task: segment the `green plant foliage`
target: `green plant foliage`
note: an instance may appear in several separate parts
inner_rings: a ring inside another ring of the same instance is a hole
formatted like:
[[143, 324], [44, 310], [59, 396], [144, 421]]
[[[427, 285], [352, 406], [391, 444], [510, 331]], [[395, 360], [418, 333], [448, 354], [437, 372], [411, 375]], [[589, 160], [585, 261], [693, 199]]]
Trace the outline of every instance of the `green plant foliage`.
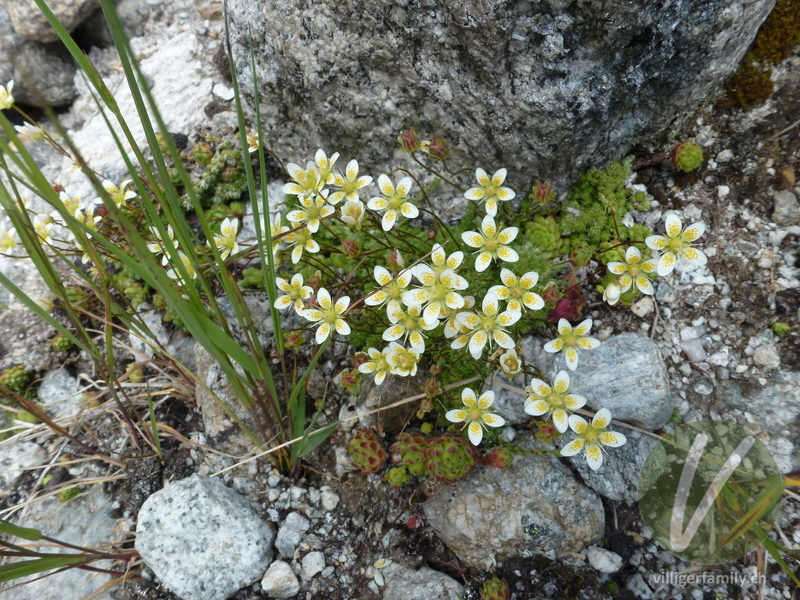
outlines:
[[405, 485], [411, 482], [408, 469], [402, 466], [394, 467], [388, 470], [384, 476], [384, 480], [392, 486], [393, 488], [398, 489], [404, 485]]
[[73, 346], [73, 342], [65, 335], [59, 334], [54, 337], [51, 341], [51, 347], [54, 351], [59, 352], [66, 352], [70, 350]]
[[425, 465], [427, 473], [433, 478], [450, 482], [464, 479], [475, 467], [475, 452], [473, 446], [466, 439], [450, 434], [446, 434], [440, 437], [429, 440], [425, 455], [426, 461]]
[[752, 53], [748, 53], [745, 57], [737, 70], [726, 82], [725, 87], [733, 106], [741, 108], [748, 108], [762, 104], [771, 97], [774, 90], [774, 82], [771, 77], [772, 69], [767, 65], [762, 64], [756, 61]]
[[382, 468], [386, 461], [388, 456], [382, 440], [377, 433], [371, 430], [359, 429], [349, 442], [347, 449], [352, 461], [353, 466], [361, 470], [362, 475], [376, 473]]
[[74, 487], [62, 491], [58, 493], [58, 500], [64, 503], [68, 502], [75, 497], [80, 494], [80, 488]]
[[562, 209], [555, 218], [565, 240], [565, 245], [570, 251], [579, 244], [586, 244], [596, 251], [602, 243], [617, 239], [624, 241], [643, 240], [652, 233], [648, 227], [637, 224], [630, 228], [620, 226], [619, 222], [629, 211], [650, 209], [647, 195], [639, 190], [635, 192], [624, 184], [633, 176], [631, 156], [624, 160], [611, 163], [601, 170], [594, 168], [580, 178], [571, 191]]
[[21, 365], [17, 365], [3, 371], [0, 375], [0, 385], [9, 389], [19, 394], [24, 394], [26, 388], [31, 380], [32, 374]]
[[698, 168], [702, 165], [703, 159], [703, 150], [698, 144], [691, 142], [685, 142], [678, 145], [673, 152], [673, 161], [676, 171], [689, 172]]

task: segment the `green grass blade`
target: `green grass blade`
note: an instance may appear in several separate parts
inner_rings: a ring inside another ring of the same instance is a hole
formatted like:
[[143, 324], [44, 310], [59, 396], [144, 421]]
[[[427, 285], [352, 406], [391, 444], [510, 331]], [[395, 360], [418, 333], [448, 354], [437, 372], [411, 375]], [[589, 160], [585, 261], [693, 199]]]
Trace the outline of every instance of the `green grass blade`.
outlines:
[[19, 561], [13, 563], [0, 566], [0, 582], [6, 582], [11, 580], [44, 572], [63, 567], [72, 564], [80, 563], [86, 561], [88, 557], [85, 555], [65, 555], [67, 556], [45, 558]]

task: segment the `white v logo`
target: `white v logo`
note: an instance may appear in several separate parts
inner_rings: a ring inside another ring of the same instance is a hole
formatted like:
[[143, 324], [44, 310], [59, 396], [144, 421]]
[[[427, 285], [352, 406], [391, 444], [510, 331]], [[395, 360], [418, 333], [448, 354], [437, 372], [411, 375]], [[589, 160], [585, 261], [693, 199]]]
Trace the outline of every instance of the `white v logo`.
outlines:
[[741, 462], [743, 458], [755, 443], [755, 439], [750, 436], [743, 439], [716, 475], [690, 519], [685, 531], [682, 530], [689, 492], [703, 451], [708, 441], [708, 435], [699, 433], [694, 440], [683, 468], [672, 514], [670, 529], [670, 541], [673, 552], [683, 552], [688, 547], [721, 490], [734, 470]]

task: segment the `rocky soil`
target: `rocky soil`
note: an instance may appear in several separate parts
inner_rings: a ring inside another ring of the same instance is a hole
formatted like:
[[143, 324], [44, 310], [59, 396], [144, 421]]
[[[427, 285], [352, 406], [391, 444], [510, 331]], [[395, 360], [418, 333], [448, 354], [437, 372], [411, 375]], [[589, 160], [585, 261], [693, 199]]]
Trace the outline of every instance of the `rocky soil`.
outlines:
[[[47, 530], [51, 536], [76, 544], [99, 545], [136, 537], [135, 547], [145, 558], [125, 581], [107, 590], [105, 576], [74, 570], [4, 592], [8, 599], [111, 600], [192, 600], [286, 598], [325, 600], [475, 599], [489, 571], [508, 579], [514, 600], [585, 598], [714, 600], [795, 598], [798, 592], [770, 557], [760, 572], [757, 552], [726, 566], [704, 567], [684, 562], [661, 548], [644, 526], [636, 504], [637, 473], [653, 443], [650, 437], [628, 432], [628, 444], [609, 455], [601, 471], [593, 473], [581, 459], [518, 458], [510, 472], [480, 466], [464, 483], [394, 490], [377, 476], [363, 477], [351, 468], [345, 447], [355, 421], [335, 433], [293, 478], [279, 475], [263, 457], [241, 463], [251, 449], [225, 417], [185, 383], [163, 371], [152, 380], [173, 390], [156, 402], [156, 419], [176, 432], [164, 438], [161, 459], [151, 456], [122, 462], [64, 462], [79, 450], [38, 425], [0, 443], [0, 517]], [[630, 308], [608, 306], [593, 292], [586, 312], [602, 345], [582, 358], [571, 389], [604, 399], [614, 415], [655, 431], [670, 431], [677, 423], [710, 418], [736, 422], [762, 435], [783, 473], [800, 468], [800, 190], [794, 175], [800, 164], [800, 55], [794, 54], [775, 70], [777, 93], [764, 105], [748, 111], [718, 109], [715, 98], [657, 142], [643, 142], [634, 152], [642, 160], [688, 138], [700, 143], [708, 159], [698, 172], [680, 175], [663, 165], [641, 168], [634, 183], [651, 194], [651, 210], [632, 216], [659, 231], [669, 210], [686, 222], [703, 221], [709, 226], [701, 244], [709, 258], [707, 267], [679, 269], [657, 283], [656, 299], [644, 298]], [[191, 137], [202, 127], [228, 133], [235, 121], [221, 47], [223, 25], [220, 3], [151, 0], [120, 3], [139, 55], [171, 131]], [[88, 406], [79, 399], [94, 382], [88, 361], [62, 358], [47, 350], [51, 333], [16, 302], [3, 295], [1, 369], [20, 364], [44, 374], [38, 397], [47, 410], [75, 433], [123, 456], [140, 455], [110, 405]], [[347, 363], [339, 352], [326, 358], [309, 380], [309, 396], [319, 397], [327, 384], [334, 384], [320, 424], [364, 413], [369, 408], [416, 392], [405, 379], [350, 397], [334, 382]], [[94, 168], [118, 177], [123, 167], [102, 135], [83, 81], [70, 79], [78, 98], [62, 116]], [[524, 444], [532, 437], [520, 397], [498, 388], [497, 410], [509, 421], [501, 437]], [[162, 342], [209, 382], [215, 381], [213, 370], [191, 340], [164, 328]], [[776, 530], [778, 542], [800, 545], [800, 503], [796, 496], [783, 502]], [[127, 108], [124, 84], [113, 50], [93, 48], [88, 53]], [[2, 258], [0, 270], [33, 295], [42, 285], [26, 264]], [[79, 187], [65, 164], [44, 147], [36, 155], [52, 179]], [[540, 350], [544, 340], [531, 337], [522, 342], [527, 357], [548, 370], [564, 366]], [[65, 503], [48, 494], [48, 485], [70, 480], [80, 483], [81, 494]], [[659, 583], [665, 572], [729, 576], [693, 584]], [[790, 332], [777, 336], [770, 327], [775, 321], [789, 324]], [[131, 340], [132, 356], [146, 356], [147, 348]]]

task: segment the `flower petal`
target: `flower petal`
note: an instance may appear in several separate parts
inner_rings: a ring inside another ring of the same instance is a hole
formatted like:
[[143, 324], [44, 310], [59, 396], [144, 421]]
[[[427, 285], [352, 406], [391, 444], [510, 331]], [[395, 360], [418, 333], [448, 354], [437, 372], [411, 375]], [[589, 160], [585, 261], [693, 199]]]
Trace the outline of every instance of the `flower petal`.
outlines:
[[486, 409], [490, 407], [493, 403], [495, 398], [495, 393], [491, 390], [483, 393], [478, 400], [477, 407], [481, 409]]
[[587, 462], [590, 468], [595, 471], [599, 469], [603, 461], [603, 454], [600, 446], [596, 443], [591, 443], [587, 445], [585, 453]]
[[466, 411], [462, 409], [457, 409], [455, 410], [450, 410], [445, 414], [445, 418], [450, 421], [456, 423], [462, 422], [466, 419], [467, 415]]
[[596, 429], [602, 429], [606, 428], [611, 421], [611, 414], [609, 408], [601, 408], [595, 415], [592, 420], [592, 427]]
[[546, 401], [542, 399], [537, 399], [527, 398], [524, 404], [524, 409], [527, 414], [534, 416], [539, 416], [544, 414], [549, 411], [550, 407]]
[[583, 448], [585, 442], [583, 438], [576, 438], [561, 449], [561, 455], [566, 457], [573, 456], [579, 453]]
[[555, 426], [558, 431], [562, 434], [566, 432], [568, 428], [568, 414], [563, 408], [559, 408], [553, 412], [552, 418]]
[[481, 419], [486, 426], [496, 427], [500, 427], [505, 424], [505, 420], [500, 416], [496, 414], [492, 413], [484, 413]]
[[563, 340], [559, 338], [551, 341], [545, 344], [543, 348], [546, 352], [550, 353], [554, 353], [559, 351], [563, 348], [564, 344]]
[[671, 213], [667, 215], [665, 220], [665, 224], [667, 236], [674, 239], [680, 237], [682, 230], [682, 223], [675, 213]]
[[468, 428], [468, 436], [470, 440], [473, 445], [478, 446], [482, 440], [483, 432], [482, 428], [479, 422], [476, 421], [471, 423]]
[[691, 243], [693, 242], [703, 235], [706, 229], [705, 223], [701, 222], [696, 222], [691, 225], [683, 231], [682, 237], [683, 241]]
[[627, 442], [626, 436], [620, 433], [611, 431], [599, 432], [598, 438], [601, 443], [606, 446], [613, 447], [618, 447], [623, 445]]

